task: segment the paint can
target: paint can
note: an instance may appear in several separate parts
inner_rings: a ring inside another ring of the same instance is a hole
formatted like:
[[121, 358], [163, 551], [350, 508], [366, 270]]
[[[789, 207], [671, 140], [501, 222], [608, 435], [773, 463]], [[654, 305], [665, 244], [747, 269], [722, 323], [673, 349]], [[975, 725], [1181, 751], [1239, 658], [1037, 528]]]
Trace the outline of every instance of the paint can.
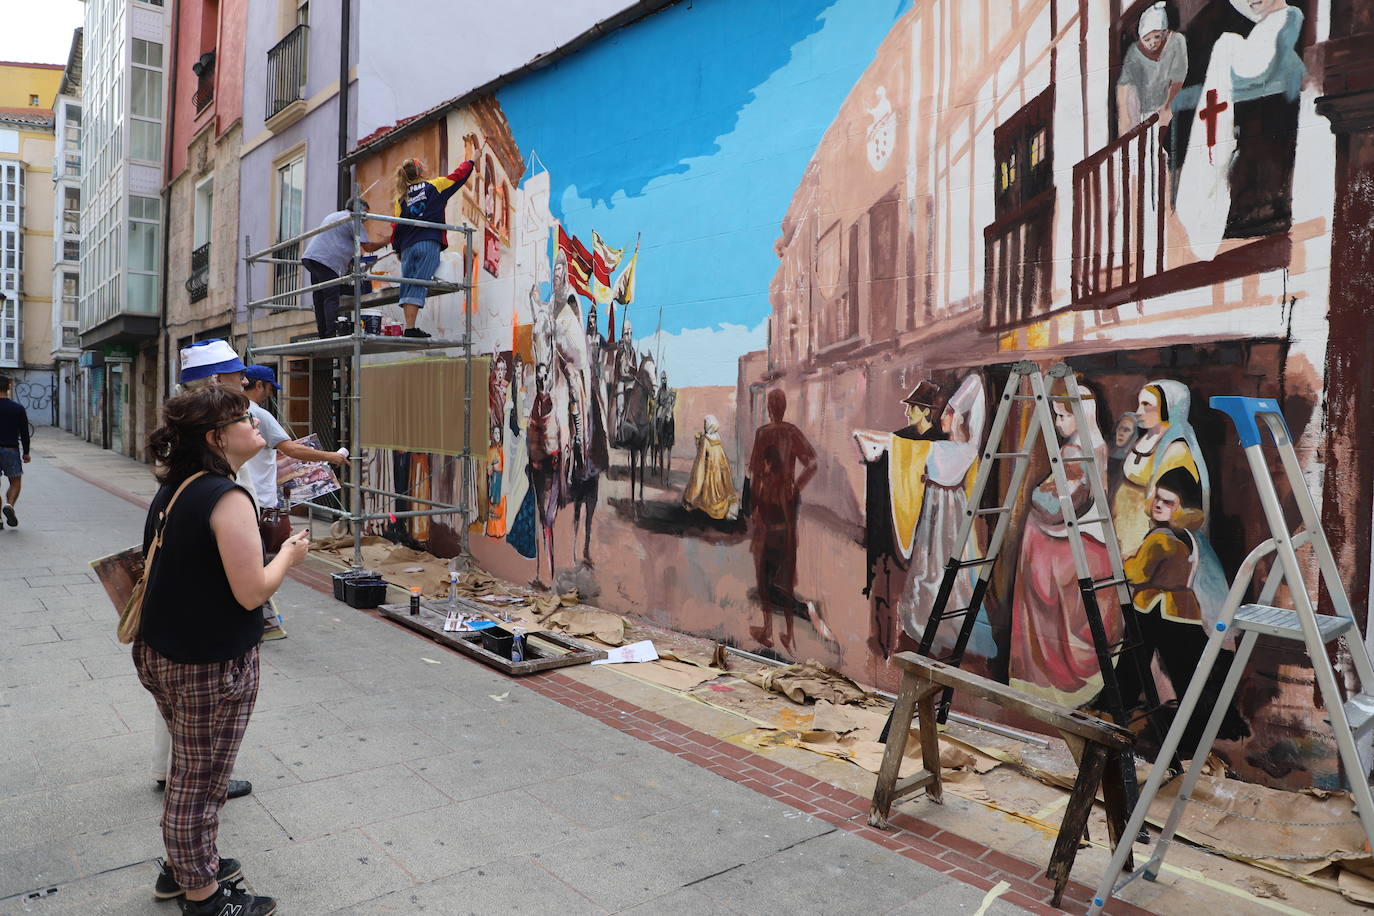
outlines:
[[361, 317], [364, 333], [375, 335], [380, 335], [382, 332], [382, 316], [380, 311], [375, 309], [366, 309], [361, 312]]

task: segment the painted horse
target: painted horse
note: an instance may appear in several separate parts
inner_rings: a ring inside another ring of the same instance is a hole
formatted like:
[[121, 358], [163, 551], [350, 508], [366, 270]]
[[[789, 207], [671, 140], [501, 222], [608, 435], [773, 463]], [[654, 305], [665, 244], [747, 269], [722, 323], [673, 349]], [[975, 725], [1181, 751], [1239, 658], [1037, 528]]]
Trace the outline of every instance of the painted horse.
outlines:
[[635, 504], [635, 482], [637, 476], [639, 483], [639, 501], [643, 502], [645, 467], [654, 442], [654, 423], [652, 415], [652, 406], [655, 395], [655, 376], [653, 357], [648, 353], [644, 353], [624, 396], [624, 406], [618, 419], [616, 440], [618, 447], [628, 450], [630, 454], [630, 493], [631, 505]]

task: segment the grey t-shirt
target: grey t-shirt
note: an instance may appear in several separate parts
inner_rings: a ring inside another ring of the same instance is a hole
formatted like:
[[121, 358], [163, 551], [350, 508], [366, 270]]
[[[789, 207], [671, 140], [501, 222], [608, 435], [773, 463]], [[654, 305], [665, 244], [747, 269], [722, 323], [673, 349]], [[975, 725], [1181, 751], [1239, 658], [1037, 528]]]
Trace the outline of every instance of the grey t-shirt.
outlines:
[[238, 481], [253, 493], [260, 509], [275, 508], [279, 502], [277, 486], [276, 447], [290, 438], [274, 416], [256, 403], [250, 402], [249, 411], [258, 422], [258, 428], [266, 443], [264, 448], [241, 466], [238, 475]]
[[354, 241], [350, 210], [340, 210], [329, 214], [322, 220], [320, 225], [337, 224], [308, 240], [302, 258], [308, 258], [323, 264], [339, 275], [343, 274], [354, 254]]
[[1187, 43], [1179, 32], [1170, 32], [1158, 60], [1152, 60], [1142, 51], [1138, 42], [1132, 44], [1125, 57], [1117, 86], [1134, 86], [1139, 104], [1139, 114], [1142, 120], [1159, 110], [1167, 102], [1170, 84], [1184, 82], [1188, 69]]

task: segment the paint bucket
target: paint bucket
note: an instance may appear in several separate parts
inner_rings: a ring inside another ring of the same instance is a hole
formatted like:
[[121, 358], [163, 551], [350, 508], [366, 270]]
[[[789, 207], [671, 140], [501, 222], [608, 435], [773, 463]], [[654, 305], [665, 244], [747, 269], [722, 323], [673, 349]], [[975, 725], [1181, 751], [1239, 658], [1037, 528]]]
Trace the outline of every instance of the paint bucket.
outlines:
[[384, 336], [393, 337], [399, 337], [403, 336], [403, 327], [400, 321], [391, 318], [384, 323], [382, 332]]
[[364, 333], [375, 335], [380, 335], [382, 332], [382, 316], [380, 310], [370, 309], [366, 309], [361, 312], [361, 317]]

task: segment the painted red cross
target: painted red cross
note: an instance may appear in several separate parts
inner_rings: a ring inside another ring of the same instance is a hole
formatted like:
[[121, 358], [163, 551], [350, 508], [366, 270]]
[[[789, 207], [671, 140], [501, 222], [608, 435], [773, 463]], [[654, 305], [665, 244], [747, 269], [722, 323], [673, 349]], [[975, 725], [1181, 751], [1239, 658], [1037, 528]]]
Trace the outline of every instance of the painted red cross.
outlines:
[[1198, 118], [1207, 124], [1207, 144], [1209, 148], [1214, 147], [1217, 141], [1217, 119], [1230, 105], [1225, 102], [1218, 102], [1218, 93], [1216, 89], [1209, 89], [1206, 94], [1207, 105], [1198, 111]]

